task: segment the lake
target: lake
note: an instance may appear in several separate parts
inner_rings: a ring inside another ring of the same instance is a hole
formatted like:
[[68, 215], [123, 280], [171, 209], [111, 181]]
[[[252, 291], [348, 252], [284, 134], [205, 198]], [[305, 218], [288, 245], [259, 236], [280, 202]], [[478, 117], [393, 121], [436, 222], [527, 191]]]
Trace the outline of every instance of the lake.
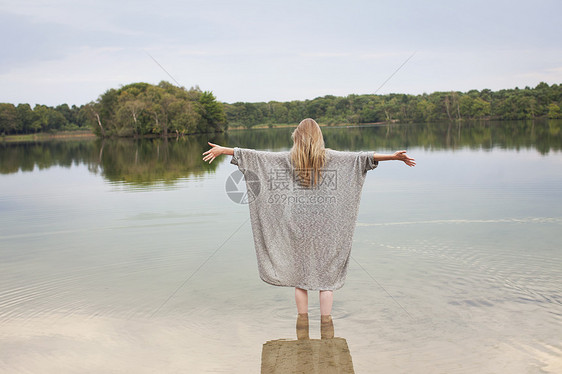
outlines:
[[[163, 140], [76, 140], [10, 144], [0, 142], [0, 372], [5, 373], [133, 373], [210, 372], [257, 373], [270, 353], [267, 342], [280, 339], [295, 340], [296, 309], [293, 289], [267, 285], [259, 279], [247, 205], [234, 202], [225, 191], [225, 182], [237, 168], [226, 155], [209, 165], [200, 160], [208, 141], [224, 145], [275, 151], [290, 150], [292, 128], [274, 128]], [[322, 128], [327, 147], [340, 150], [371, 150], [386, 154], [403, 148], [418, 161], [415, 169], [398, 162], [383, 162], [369, 173], [364, 184], [346, 285], [334, 293], [333, 317], [336, 341], [346, 343], [355, 373], [562, 373], [562, 121], [536, 121], [376, 125]], [[310, 292], [310, 338], [320, 344], [320, 319], [317, 293]], [[333, 359], [335, 350], [309, 347], [312, 360]], [[291, 365], [304, 365], [296, 359]]]

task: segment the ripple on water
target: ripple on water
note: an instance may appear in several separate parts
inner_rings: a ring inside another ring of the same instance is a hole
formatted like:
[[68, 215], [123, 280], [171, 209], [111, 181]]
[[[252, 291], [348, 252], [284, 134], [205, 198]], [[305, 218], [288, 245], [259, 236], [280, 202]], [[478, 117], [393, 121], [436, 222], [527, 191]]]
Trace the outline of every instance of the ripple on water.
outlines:
[[13, 272], [10, 276], [6, 276], [0, 296], [0, 323], [7, 323], [12, 318], [31, 318], [41, 315], [57, 314], [88, 313], [92, 315], [123, 316], [130, 317], [144, 315], [162, 301], [162, 290], [169, 290], [177, 286], [179, 281], [185, 278], [186, 273], [193, 270], [207, 255], [203, 250], [197, 252], [159, 253], [161, 252], [141, 253], [117, 261], [108, 257], [106, 262], [100, 253], [94, 264], [89, 264], [79, 267], [63, 268], [59, 270], [39, 271], [33, 272], [22, 269], [20, 274]]

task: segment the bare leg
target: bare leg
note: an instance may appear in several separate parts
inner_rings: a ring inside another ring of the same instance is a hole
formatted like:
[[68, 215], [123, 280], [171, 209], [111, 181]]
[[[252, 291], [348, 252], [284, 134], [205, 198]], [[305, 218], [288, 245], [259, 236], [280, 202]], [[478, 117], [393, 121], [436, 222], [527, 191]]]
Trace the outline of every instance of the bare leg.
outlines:
[[304, 314], [308, 313], [308, 294], [307, 290], [302, 289], [298, 288], [295, 288], [295, 300], [297, 308], [298, 314]]
[[334, 329], [331, 314], [332, 310], [333, 298], [333, 291], [328, 290], [326, 291], [320, 291], [319, 294], [320, 301], [321, 321], [321, 339], [330, 339], [334, 337]]
[[333, 298], [333, 291], [329, 290], [325, 290], [327, 291], [321, 291], [319, 292], [320, 304], [320, 309], [321, 315], [331, 315], [332, 310]]

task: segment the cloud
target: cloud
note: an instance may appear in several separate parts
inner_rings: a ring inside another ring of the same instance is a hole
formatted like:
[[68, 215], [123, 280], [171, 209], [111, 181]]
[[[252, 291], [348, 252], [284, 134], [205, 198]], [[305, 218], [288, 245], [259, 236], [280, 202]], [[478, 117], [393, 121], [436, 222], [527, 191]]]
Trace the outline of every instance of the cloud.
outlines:
[[534, 86], [541, 82], [557, 82], [558, 84], [562, 84], [562, 65], [557, 67], [553, 67], [540, 70], [522, 73], [517, 75], [517, 78], [520, 83], [520, 86]]
[[116, 88], [121, 85], [133, 82], [144, 81], [155, 83], [170, 78], [162, 76], [161, 72], [145, 53], [139, 50], [116, 47], [79, 47], [72, 53], [55, 60], [42, 61], [30, 66], [26, 65], [14, 68], [7, 73], [0, 75], [0, 80], [4, 87], [16, 87], [17, 89], [9, 91], [5, 90], [0, 90], [0, 102], [29, 103], [37, 103], [51, 105], [57, 105], [62, 103], [75, 104], [79, 105], [94, 100], [109, 88]]
[[5, 40], [0, 58], [0, 101], [36, 101], [48, 104], [85, 102], [94, 99], [106, 89], [137, 81], [157, 82], [170, 79], [144, 52], [149, 53], [185, 86], [199, 84], [202, 88], [213, 90], [221, 101], [260, 101], [302, 99], [330, 94], [371, 93], [414, 51], [420, 51], [380, 92], [422, 93], [437, 90], [466, 90], [472, 88], [508, 88], [537, 81], [560, 82], [559, 66], [562, 56], [555, 30], [558, 24], [556, 17], [561, 7], [559, 2], [512, 4], [507, 8], [502, 4], [480, 0], [465, 4], [439, 1], [427, 3], [411, 1], [351, 1], [346, 3], [327, 1], [322, 3], [297, 1], [271, 2], [244, 0], [233, 2], [206, 0], [165, 0], [155, 3], [149, 1], [67, 0], [21, 0], [0, 3], [0, 30]]
[[100, 31], [107, 33], [130, 35], [138, 35], [139, 31], [134, 31], [128, 28], [121, 27], [119, 22], [115, 22], [115, 19], [109, 15], [116, 14], [121, 14], [124, 9], [119, 7], [117, 3], [98, 1], [88, 1], [54, 0], [47, 1], [37, 0], [20, 0], [16, 2], [7, 2], [0, 7], [0, 12], [5, 15], [27, 20], [28, 24], [33, 24], [41, 27], [58, 25], [69, 29], [85, 31]]
[[301, 57], [310, 58], [308, 57], [315, 58], [338, 58], [349, 57], [351, 53], [347, 52], [304, 52], [299, 54]]
[[[546, 72], [551, 73], [557, 74], [559, 77], [562, 76], [562, 66], [560, 66], [558, 67], [550, 68], [546, 69]], [[561, 81], [562, 83], [562, 79], [558, 79]]]

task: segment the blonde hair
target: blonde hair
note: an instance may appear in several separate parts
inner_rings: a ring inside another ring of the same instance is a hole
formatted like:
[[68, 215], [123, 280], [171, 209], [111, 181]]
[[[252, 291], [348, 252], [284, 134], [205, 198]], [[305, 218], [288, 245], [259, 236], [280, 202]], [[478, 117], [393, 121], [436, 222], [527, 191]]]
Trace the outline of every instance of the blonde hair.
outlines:
[[293, 132], [291, 136], [294, 143], [290, 153], [290, 158], [300, 184], [306, 187], [310, 187], [314, 186], [318, 183], [320, 176], [320, 169], [324, 166], [326, 157], [325, 146], [321, 130], [316, 121], [310, 118], [301, 121], [297, 128]]

